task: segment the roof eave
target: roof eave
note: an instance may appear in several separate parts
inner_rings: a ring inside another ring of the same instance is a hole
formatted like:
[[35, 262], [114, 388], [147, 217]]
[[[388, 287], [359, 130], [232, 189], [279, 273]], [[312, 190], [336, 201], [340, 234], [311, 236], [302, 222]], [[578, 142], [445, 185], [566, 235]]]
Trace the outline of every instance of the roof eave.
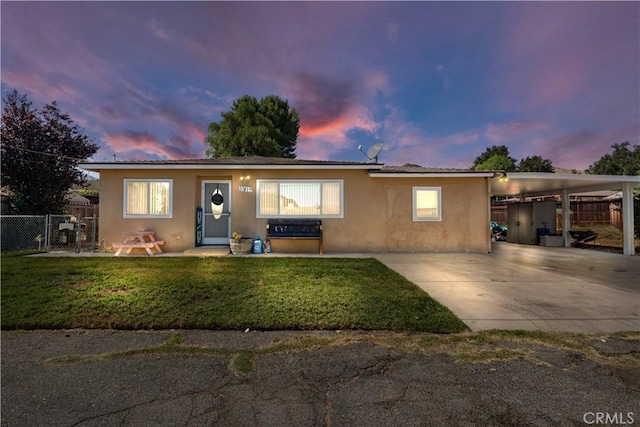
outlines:
[[147, 163], [83, 163], [78, 165], [79, 168], [94, 172], [99, 172], [102, 170], [203, 170], [201, 169], [210, 170], [275, 170], [283, 169], [292, 170], [314, 169], [323, 170], [380, 170], [384, 165], [379, 163], [357, 164], [314, 164], [310, 163], [292, 164], [185, 164], [176, 163], [172, 164], [162, 163], [155, 164]]
[[485, 178], [494, 178], [494, 172], [477, 172], [473, 173], [455, 172], [431, 172], [409, 173], [411, 172], [403, 173], [391, 173], [370, 172], [369, 176], [373, 178], [469, 178], [473, 177], [476, 178], [480, 177]]

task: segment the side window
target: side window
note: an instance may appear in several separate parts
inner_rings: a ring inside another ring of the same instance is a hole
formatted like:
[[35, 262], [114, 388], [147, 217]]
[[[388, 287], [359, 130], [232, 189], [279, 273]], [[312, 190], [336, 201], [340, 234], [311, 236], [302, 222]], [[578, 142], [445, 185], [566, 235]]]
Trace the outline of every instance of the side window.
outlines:
[[441, 221], [442, 217], [441, 206], [441, 187], [413, 187], [413, 221]]

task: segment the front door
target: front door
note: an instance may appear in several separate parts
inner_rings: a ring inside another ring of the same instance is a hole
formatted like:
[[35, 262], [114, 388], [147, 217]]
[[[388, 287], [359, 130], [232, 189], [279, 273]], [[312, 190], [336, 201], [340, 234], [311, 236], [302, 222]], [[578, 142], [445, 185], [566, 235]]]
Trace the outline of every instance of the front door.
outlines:
[[203, 224], [203, 239], [202, 243], [205, 245], [212, 245], [229, 244], [230, 231], [231, 185], [231, 181], [217, 181], [202, 181], [202, 188]]

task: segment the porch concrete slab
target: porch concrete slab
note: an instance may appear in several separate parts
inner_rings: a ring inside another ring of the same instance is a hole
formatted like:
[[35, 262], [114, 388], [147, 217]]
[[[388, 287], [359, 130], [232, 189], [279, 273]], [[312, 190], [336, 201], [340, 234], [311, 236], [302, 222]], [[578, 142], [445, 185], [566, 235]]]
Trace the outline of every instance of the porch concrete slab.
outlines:
[[201, 246], [185, 250], [183, 253], [184, 256], [205, 257], [216, 257], [229, 255], [231, 253], [229, 246]]
[[431, 296], [450, 309], [474, 331], [493, 329], [512, 329], [592, 333], [606, 333], [619, 331], [640, 330], [640, 258], [571, 248], [547, 248], [501, 243], [489, 254], [375, 254], [377, 259], [415, 283]]

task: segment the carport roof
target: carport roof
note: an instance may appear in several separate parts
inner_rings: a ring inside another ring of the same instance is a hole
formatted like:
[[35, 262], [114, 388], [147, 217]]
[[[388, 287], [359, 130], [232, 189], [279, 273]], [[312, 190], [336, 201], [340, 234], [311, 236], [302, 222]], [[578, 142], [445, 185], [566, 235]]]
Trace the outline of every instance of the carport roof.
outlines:
[[492, 194], [501, 196], [514, 195], [521, 195], [525, 197], [530, 197], [561, 194], [565, 189], [571, 194], [589, 191], [606, 190], [621, 190], [626, 182], [634, 187], [640, 187], [640, 176], [622, 176], [556, 173], [511, 172], [509, 172], [506, 180], [497, 178], [493, 179], [491, 184]]

